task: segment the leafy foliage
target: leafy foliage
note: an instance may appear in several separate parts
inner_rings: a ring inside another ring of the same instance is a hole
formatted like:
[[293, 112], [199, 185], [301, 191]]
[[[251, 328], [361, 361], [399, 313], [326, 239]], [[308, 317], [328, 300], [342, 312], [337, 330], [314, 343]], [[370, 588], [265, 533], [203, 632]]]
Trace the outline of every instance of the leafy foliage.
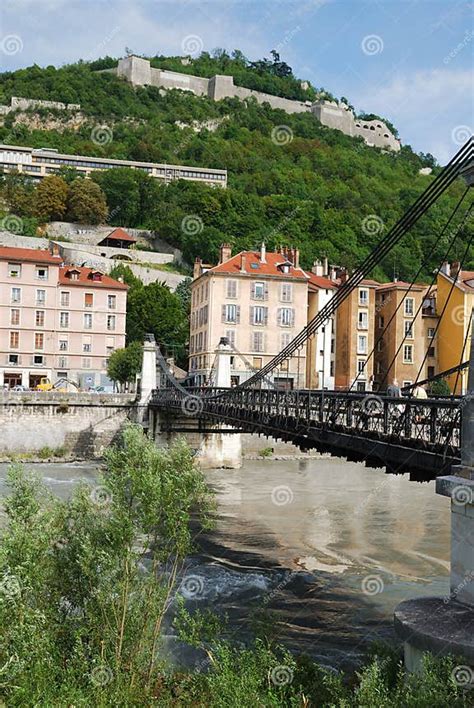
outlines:
[[124, 384], [131, 381], [135, 380], [136, 375], [140, 372], [142, 357], [142, 347], [140, 342], [133, 342], [128, 346], [114, 351], [109, 358], [107, 369], [107, 373], [111, 380]]

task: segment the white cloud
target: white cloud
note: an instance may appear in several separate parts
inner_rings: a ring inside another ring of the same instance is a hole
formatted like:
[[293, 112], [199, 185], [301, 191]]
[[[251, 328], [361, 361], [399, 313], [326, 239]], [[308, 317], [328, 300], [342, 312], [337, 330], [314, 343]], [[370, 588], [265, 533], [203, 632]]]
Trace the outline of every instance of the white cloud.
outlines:
[[436, 156], [441, 163], [446, 162], [459, 149], [459, 145], [451, 137], [457, 126], [469, 126], [474, 129], [473, 92], [473, 79], [471, 71], [442, 68], [429, 71], [420, 71], [409, 74], [397, 74], [388, 84], [359, 93], [357, 100], [358, 107], [366, 111], [380, 114], [390, 119], [399, 129], [402, 142], [411, 144], [417, 151], [430, 152]]

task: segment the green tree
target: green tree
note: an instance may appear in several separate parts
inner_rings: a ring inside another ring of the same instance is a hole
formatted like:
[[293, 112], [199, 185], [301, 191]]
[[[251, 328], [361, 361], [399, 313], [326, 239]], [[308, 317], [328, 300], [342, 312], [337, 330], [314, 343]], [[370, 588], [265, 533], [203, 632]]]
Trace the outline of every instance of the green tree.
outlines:
[[140, 214], [140, 190], [137, 177], [134, 170], [127, 168], [116, 168], [95, 173], [92, 177], [93, 181], [99, 185], [104, 192], [109, 211], [112, 216], [113, 223], [126, 226], [132, 226], [136, 224]]
[[440, 379], [433, 382], [430, 386], [429, 390], [431, 395], [442, 396], [451, 396], [451, 391], [446, 379]]
[[61, 177], [52, 174], [45, 177], [41, 180], [36, 189], [35, 196], [35, 214], [40, 220], [47, 221], [61, 220], [65, 216], [68, 193], [68, 185]]
[[33, 216], [35, 199], [35, 191], [33, 183], [23, 174], [16, 172], [12, 172], [2, 176], [1, 183], [1, 194], [10, 212], [20, 217], [29, 217]]
[[105, 222], [108, 215], [108, 211], [105, 196], [99, 185], [89, 179], [76, 179], [70, 184], [67, 206], [69, 219], [80, 223], [89, 224], [99, 224]]
[[136, 376], [140, 372], [142, 361], [142, 345], [137, 341], [131, 343], [126, 347], [115, 350], [111, 355], [108, 361], [107, 372], [110, 379], [123, 385], [123, 384], [134, 381]]

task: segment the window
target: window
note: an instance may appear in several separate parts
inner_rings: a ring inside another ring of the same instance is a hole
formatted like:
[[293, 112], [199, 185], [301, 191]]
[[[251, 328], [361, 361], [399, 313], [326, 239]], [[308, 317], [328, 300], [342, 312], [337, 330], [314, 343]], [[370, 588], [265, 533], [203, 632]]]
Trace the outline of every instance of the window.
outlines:
[[236, 330], [230, 329], [225, 331], [225, 335], [229, 342], [231, 346], [235, 347], [236, 345]]
[[367, 354], [367, 349], [368, 339], [366, 335], [358, 335], [357, 348], [357, 353], [360, 354]]
[[413, 334], [413, 328], [414, 322], [411, 320], [405, 320], [404, 323], [404, 330], [405, 338], [412, 339], [413, 339], [414, 335]]
[[256, 325], [266, 325], [268, 320], [268, 308], [261, 306], [252, 306], [250, 309], [250, 320], [251, 324]]
[[60, 303], [61, 307], [69, 307], [70, 301], [70, 293], [65, 291], [60, 292]]
[[428, 378], [432, 378], [435, 374], [435, 367], [433, 366], [428, 366], [427, 369], [427, 376]]
[[41, 289], [37, 289], [39, 290], [36, 290], [36, 304], [39, 305], [45, 305], [46, 299], [46, 291]]
[[369, 329], [368, 328], [368, 313], [364, 311], [359, 311], [358, 314], [358, 329], [365, 330]]
[[65, 356], [60, 356], [58, 359], [58, 367], [63, 369], [67, 369], [68, 367], [68, 358]]
[[357, 362], [357, 373], [363, 375], [365, 371], [366, 361], [367, 360], [362, 359], [358, 359]]
[[228, 304], [226, 305], [222, 305], [222, 322], [232, 323], [236, 324], [240, 322], [240, 306], [233, 304]]
[[383, 339], [379, 339], [376, 346], [377, 352], [381, 352], [383, 347]]
[[404, 363], [413, 363], [413, 345], [409, 344], [410, 345], [404, 345], [403, 355], [403, 359]]
[[17, 303], [21, 302], [21, 289], [19, 288], [12, 288], [11, 291], [11, 302], [13, 303]]
[[83, 353], [91, 353], [91, 343], [87, 342], [83, 342]]
[[413, 316], [414, 310], [414, 298], [408, 297], [407, 297], [404, 302], [404, 312], [406, 316]]
[[69, 326], [69, 313], [67, 312], [61, 312], [60, 315], [60, 327], [63, 328], [68, 328]]
[[283, 302], [292, 302], [293, 289], [292, 284], [288, 283], [283, 283], [282, 285], [281, 283], [280, 294], [280, 300]]
[[368, 306], [369, 300], [369, 291], [366, 289], [359, 289], [359, 305], [364, 306]]
[[281, 349], [285, 348], [290, 342], [292, 337], [291, 333], [287, 332], [283, 332], [280, 336], [280, 341]]
[[432, 347], [428, 347], [427, 356], [430, 357], [434, 357], [435, 355], [435, 347], [431, 346]]
[[35, 325], [40, 327], [44, 327], [45, 313], [43, 310], [37, 310], [35, 314]]
[[111, 331], [115, 330], [116, 326], [116, 319], [115, 315], [108, 315], [107, 318], [107, 330]]
[[412, 381], [410, 380], [404, 380], [402, 383], [402, 388], [407, 387], [405, 386], [410, 386], [412, 383]]
[[91, 293], [85, 293], [84, 296], [84, 306], [87, 308], [92, 308], [93, 304], [93, 294]]
[[33, 355], [32, 361], [34, 365], [43, 365], [44, 361], [44, 356], [35, 354], [36, 355]]
[[15, 308], [16, 309], [11, 309], [10, 314], [10, 321], [11, 325], [19, 325], [20, 323], [20, 310]]
[[10, 348], [15, 348], [15, 349], [19, 347], [19, 332], [15, 331], [11, 332], [10, 333]]
[[36, 350], [42, 350], [44, 347], [44, 334], [42, 333], [35, 333], [34, 344]]
[[16, 278], [20, 278], [21, 276], [21, 264], [8, 263], [8, 273], [9, 277]]
[[268, 295], [268, 288], [264, 282], [256, 282], [252, 284], [251, 295], [252, 299], [259, 300], [266, 300]]
[[108, 305], [108, 309], [116, 310], [116, 295], [108, 295], [107, 299]]
[[383, 316], [379, 316], [378, 321], [379, 328], [384, 328], [384, 318]]
[[84, 328], [87, 329], [91, 329], [92, 327], [92, 314], [88, 313], [85, 313], [84, 316]]
[[435, 335], [435, 328], [428, 328], [427, 330], [427, 334], [428, 338], [432, 339]]
[[281, 326], [285, 326], [292, 327], [294, 324], [294, 310], [291, 308], [278, 308], [278, 324]]
[[262, 367], [262, 358], [260, 357], [254, 357], [253, 360], [253, 368], [256, 369], [261, 369]]
[[86, 357], [82, 359], [82, 368], [85, 369], [90, 369], [91, 367], [91, 359], [88, 357]]
[[260, 352], [264, 352], [264, 333], [260, 331], [252, 332], [251, 337], [251, 347], [252, 351]]
[[59, 351], [67, 351], [68, 349], [68, 339], [66, 338], [60, 338], [59, 341]]
[[226, 294], [227, 298], [236, 298], [237, 296], [237, 281], [235, 280], [226, 280]]
[[18, 365], [20, 361], [20, 358], [18, 354], [9, 354], [8, 357], [8, 364], [14, 365]]
[[35, 272], [36, 278], [36, 279], [43, 280], [47, 280], [48, 278], [48, 267], [44, 266], [36, 266]]

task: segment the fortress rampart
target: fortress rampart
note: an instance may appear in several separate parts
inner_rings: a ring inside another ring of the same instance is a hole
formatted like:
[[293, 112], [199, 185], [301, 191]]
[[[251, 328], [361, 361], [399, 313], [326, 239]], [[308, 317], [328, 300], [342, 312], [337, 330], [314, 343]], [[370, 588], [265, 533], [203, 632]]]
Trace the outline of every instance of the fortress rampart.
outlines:
[[133, 55], [119, 60], [117, 68], [106, 71], [123, 77], [134, 86], [152, 85], [164, 89], [171, 89], [175, 88], [189, 91], [198, 96], [205, 96], [213, 100], [219, 100], [229, 97], [234, 97], [244, 100], [253, 96], [258, 103], [269, 103], [273, 108], [283, 110], [288, 113], [297, 113], [310, 112], [324, 125], [330, 128], [339, 130], [347, 135], [363, 137], [367, 145], [395, 151], [400, 151], [400, 142], [382, 120], [362, 121], [357, 119], [351, 109], [344, 104], [323, 100], [316, 101], [315, 103], [298, 101], [256, 91], [235, 85], [232, 76], [216, 75], [208, 79], [188, 74], [153, 68], [148, 60]]

